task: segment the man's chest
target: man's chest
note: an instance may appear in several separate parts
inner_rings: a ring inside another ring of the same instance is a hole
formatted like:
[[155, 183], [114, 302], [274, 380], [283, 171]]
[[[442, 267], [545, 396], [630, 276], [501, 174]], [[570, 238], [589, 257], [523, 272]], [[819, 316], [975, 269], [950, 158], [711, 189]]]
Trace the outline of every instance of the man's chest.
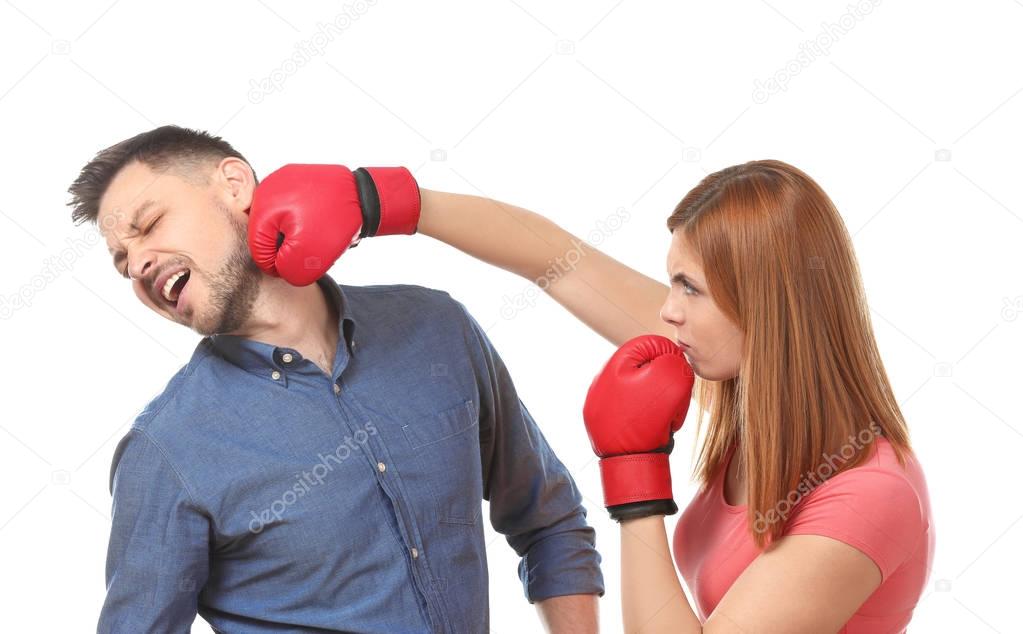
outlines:
[[272, 556], [298, 542], [306, 545], [301, 554], [311, 558], [335, 556], [344, 542], [357, 543], [367, 535], [382, 535], [397, 544], [400, 536], [425, 538], [438, 523], [477, 524], [480, 515], [483, 480], [476, 394], [456, 389], [422, 385], [390, 393], [342, 378], [334, 390], [325, 375], [320, 389], [294, 384], [235, 416], [224, 412], [204, 426], [203, 438], [195, 438], [189, 461], [198, 496], [214, 514], [215, 543], [224, 556]]

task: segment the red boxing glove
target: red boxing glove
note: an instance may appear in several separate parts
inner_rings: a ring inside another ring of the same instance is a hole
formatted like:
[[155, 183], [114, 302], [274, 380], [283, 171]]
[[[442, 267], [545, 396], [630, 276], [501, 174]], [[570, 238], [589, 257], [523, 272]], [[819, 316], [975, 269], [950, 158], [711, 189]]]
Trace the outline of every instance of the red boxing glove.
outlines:
[[409, 235], [416, 233], [421, 209], [419, 186], [409, 170], [403, 167], [369, 167], [357, 169], [354, 173], [358, 182], [363, 211], [363, 229], [360, 238], [365, 237], [402, 234]]
[[341, 165], [311, 164], [288, 164], [268, 175], [255, 189], [249, 215], [248, 240], [253, 259], [267, 274], [281, 277], [296, 286], [305, 286], [322, 277], [342, 254], [362, 238], [378, 235], [411, 234], [416, 232], [421, 207], [418, 184], [407, 169], [402, 167], [359, 168], [353, 172]]
[[595, 378], [588, 391], [583, 414], [593, 450], [601, 459], [599, 463], [605, 503], [613, 519], [619, 521], [658, 514], [672, 515], [678, 510], [673, 498], [668, 457], [673, 446], [673, 435], [682, 425], [689, 407], [695, 374], [677, 345], [665, 337], [657, 335], [642, 335], [629, 340], [617, 350]]

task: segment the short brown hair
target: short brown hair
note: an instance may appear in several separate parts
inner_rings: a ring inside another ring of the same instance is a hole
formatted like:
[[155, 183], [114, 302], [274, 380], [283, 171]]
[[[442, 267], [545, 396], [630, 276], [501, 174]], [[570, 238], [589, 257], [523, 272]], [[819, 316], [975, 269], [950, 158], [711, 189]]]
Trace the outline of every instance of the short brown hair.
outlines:
[[68, 204], [72, 209], [72, 222], [77, 225], [86, 221], [97, 222], [99, 201], [120, 169], [138, 160], [154, 170], [161, 171], [174, 168], [184, 175], [194, 175], [198, 168], [213, 160], [219, 161], [227, 157], [236, 157], [248, 163], [246, 159], [226, 141], [205, 131], [196, 130], [173, 125], [165, 125], [124, 140], [99, 152], [82, 170], [68, 190], [72, 197]]

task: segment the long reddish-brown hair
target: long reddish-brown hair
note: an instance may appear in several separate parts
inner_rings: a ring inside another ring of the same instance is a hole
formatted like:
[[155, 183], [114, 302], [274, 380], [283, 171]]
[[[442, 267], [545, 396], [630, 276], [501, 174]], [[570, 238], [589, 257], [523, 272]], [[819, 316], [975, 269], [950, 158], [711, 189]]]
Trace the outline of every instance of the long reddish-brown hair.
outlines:
[[[706, 487], [721, 470], [731, 444], [738, 442], [737, 469], [746, 476], [749, 529], [759, 549], [781, 537], [788, 513], [819, 479], [862, 464], [871, 448], [864, 430], [886, 437], [903, 467], [910, 448], [909, 433], [879, 354], [851, 238], [834, 204], [818, 184], [802, 171], [778, 160], [759, 160], [731, 166], [707, 176], [681, 200], [667, 222], [670, 231], [681, 231], [702, 265], [710, 294], [718, 307], [745, 334], [739, 376], [721, 381], [696, 380], [697, 438], [705, 415], [708, 428], [693, 472]], [[834, 458], [840, 450], [844, 460], [836, 465]], [[821, 468], [829, 455], [832, 468]]]

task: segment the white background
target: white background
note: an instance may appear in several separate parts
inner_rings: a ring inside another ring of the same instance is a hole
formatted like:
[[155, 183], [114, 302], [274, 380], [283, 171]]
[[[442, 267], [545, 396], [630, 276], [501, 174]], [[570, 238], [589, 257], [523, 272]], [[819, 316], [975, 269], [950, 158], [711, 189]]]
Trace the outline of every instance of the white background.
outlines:
[[[630, 213], [625, 225], [599, 236], [600, 248], [651, 276], [665, 280], [666, 216], [704, 174], [744, 160], [776, 157], [802, 167], [831, 194], [854, 237], [881, 349], [929, 481], [938, 540], [933, 572], [912, 631], [1020, 631], [1018, 562], [1023, 561], [1023, 514], [1018, 466], [1023, 444], [1020, 398], [1023, 206], [1020, 175], [1023, 4], [1009, 0], [971, 3], [883, 1], [851, 8], [845, 1], [732, 3], [479, 1], [449, 2], [375, 1], [372, 5], [331, 2], [0, 2], [0, 227], [5, 238], [0, 283], [3, 407], [0, 425], [0, 559], [4, 562], [0, 593], [6, 631], [92, 631], [104, 594], [103, 568], [109, 525], [108, 472], [114, 446], [142, 407], [187, 359], [199, 336], [148, 311], [117, 275], [93, 226], [72, 227], [65, 190], [94, 151], [157, 125], [175, 123], [220, 133], [248, 157], [261, 177], [288, 161], [410, 166], [423, 187], [486, 195], [539, 211], [584, 238], [620, 208]], [[598, 474], [580, 418], [586, 386], [613, 348], [545, 296], [507, 320], [500, 307], [530, 285], [423, 236], [373, 239], [346, 255], [330, 272], [346, 284], [412, 283], [448, 290], [477, 316], [510, 367], [524, 400], [584, 492], [604, 562], [607, 593], [600, 606], [605, 631], [620, 630], [618, 530], [601, 509]], [[498, 633], [540, 629], [519, 587], [512, 549], [489, 528], [492, 624]], [[686, 425], [672, 458], [680, 506], [691, 498], [693, 425]], [[299, 68], [288, 61], [313, 44], [321, 47]], [[826, 52], [804, 53], [804, 42], [831, 40]], [[783, 76], [785, 89], [757, 92], [770, 78]], [[265, 77], [278, 81], [269, 91], [257, 88]], [[30, 306], [10, 308], [19, 293]]]

